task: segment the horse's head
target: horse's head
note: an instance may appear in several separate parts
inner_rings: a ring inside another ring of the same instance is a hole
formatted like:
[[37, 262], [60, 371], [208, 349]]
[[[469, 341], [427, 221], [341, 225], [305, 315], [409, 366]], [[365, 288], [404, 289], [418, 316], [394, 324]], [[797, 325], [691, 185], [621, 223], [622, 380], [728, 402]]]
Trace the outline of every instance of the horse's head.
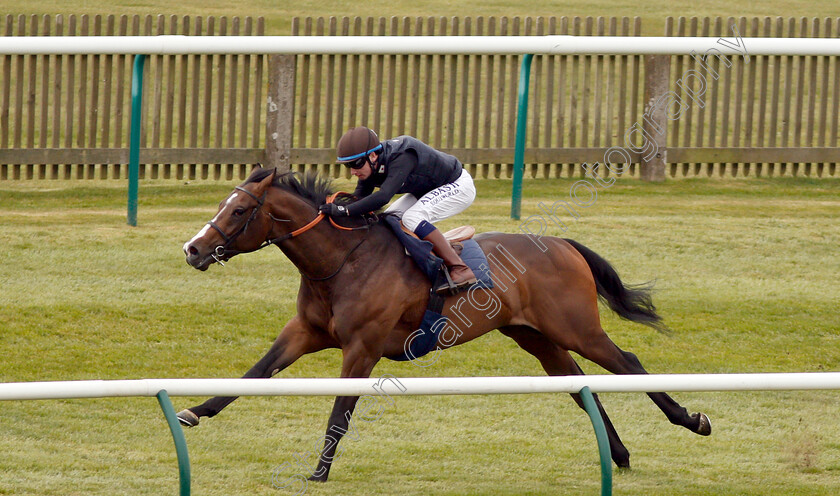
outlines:
[[276, 168], [271, 173], [258, 181], [247, 180], [239, 186], [224, 200], [220, 203], [218, 212], [195, 236], [183, 245], [187, 263], [197, 269], [204, 271], [214, 262], [223, 263], [237, 254], [253, 251], [261, 247], [269, 235], [273, 224], [269, 211], [263, 207], [269, 190], [276, 176]]

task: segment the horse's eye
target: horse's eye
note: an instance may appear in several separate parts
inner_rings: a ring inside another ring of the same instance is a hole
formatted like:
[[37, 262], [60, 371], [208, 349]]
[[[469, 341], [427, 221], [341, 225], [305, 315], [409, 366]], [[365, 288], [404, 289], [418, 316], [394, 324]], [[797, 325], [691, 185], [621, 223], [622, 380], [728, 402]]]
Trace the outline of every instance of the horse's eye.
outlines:
[[243, 208], [238, 208], [234, 210], [233, 214], [236, 216], [240, 216], [244, 214], [245, 213], [245, 209]]

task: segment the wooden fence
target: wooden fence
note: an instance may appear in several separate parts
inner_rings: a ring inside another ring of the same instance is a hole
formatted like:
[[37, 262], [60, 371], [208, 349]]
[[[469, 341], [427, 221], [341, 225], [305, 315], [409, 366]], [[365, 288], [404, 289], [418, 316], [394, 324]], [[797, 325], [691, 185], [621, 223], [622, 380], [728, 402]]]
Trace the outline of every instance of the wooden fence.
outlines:
[[[316, 169], [332, 175], [347, 173], [334, 163], [334, 144], [346, 128], [365, 123], [385, 138], [408, 133], [459, 157], [476, 177], [511, 177], [520, 55], [302, 55], [297, 56], [217, 55], [213, 56], [153, 56], [147, 63], [141, 174], [147, 178], [204, 179], [240, 179], [253, 164], [281, 157], [299, 169]], [[840, 81], [836, 57], [713, 57], [705, 64], [690, 56], [535, 56], [532, 69], [525, 175], [536, 177], [581, 176], [581, 162], [600, 163], [609, 147], [625, 147], [634, 163], [629, 172], [635, 176], [643, 148], [642, 133], [633, 131], [644, 123], [645, 100], [671, 90], [680, 99], [667, 124], [667, 138], [660, 142], [662, 174], [670, 177], [766, 175], [837, 176]], [[0, 56], [0, 180], [124, 178], [128, 155], [130, 56]], [[551, 34], [639, 36], [640, 18], [422, 18], [294, 18], [291, 35], [353, 36], [358, 35], [532, 35]], [[265, 35], [263, 19], [166, 17], [5, 17], [0, 35], [147, 35], [160, 34]], [[836, 37], [840, 31], [840, 19], [776, 19], [668, 18], [665, 36], [731, 36], [730, 26], [736, 25], [749, 52], [749, 37]], [[267, 93], [290, 113], [278, 121], [267, 118]], [[700, 90], [700, 76], [705, 84], [703, 98], [690, 98]], [[687, 74], [697, 74], [687, 86]]]
[[[332, 165], [334, 144], [344, 129], [362, 123], [378, 131], [382, 139], [408, 133], [459, 157], [477, 177], [511, 177], [517, 105], [517, 95], [521, 55], [454, 55], [336, 56], [306, 55], [298, 57], [296, 108], [295, 162], [332, 169], [333, 174], [340, 172]], [[527, 161], [541, 166], [545, 175], [573, 172], [575, 163], [601, 160], [604, 151], [614, 143], [617, 132], [640, 116], [641, 90], [641, 56], [609, 57], [535, 56], [532, 65]], [[498, 35], [503, 36], [559, 34], [590, 35], [640, 35], [640, 18], [476, 18], [307, 19], [293, 23], [293, 35]]]
[[[690, 56], [670, 57], [670, 89], [685, 98], [685, 91], [675, 82], [689, 71], [697, 71], [707, 83], [702, 106], [693, 100], [682, 115], [671, 123], [668, 138], [668, 175], [673, 176], [714, 175], [806, 175], [810, 177], [837, 176], [836, 163], [840, 161], [838, 130], [840, 99], [840, 75], [837, 56], [757, 56], [729, 58], [729, 68], [715, 56], [709, 64], [702, 64]], [[835, 38], [840, 36], [840, 18], [803, 18], [724, 19], [716, 18], [667, 19], [665, 36], [732, 36], [731, 26], [736, 25], [748, 51], [750, 37], [818, 37]]]
[[[0, 179], [84, 179], [125, 177], [128, 162], [131, 68], [132, 57], [104, 55], [32, 56], [0, 56]], [[141, 176], [148, 178], [238, 178], [264, 157], [266, 59], [264, 55], [187, 55], [183, 56], [152, 56], [147, 59], [143, 101], [143, 131], [141, 135]], [[203, 35], [264, 35], [264, 19], [160, 16], [59, 17], [6, 16], [0, 31], [5, 36], [145, 35], [168, 34]]]

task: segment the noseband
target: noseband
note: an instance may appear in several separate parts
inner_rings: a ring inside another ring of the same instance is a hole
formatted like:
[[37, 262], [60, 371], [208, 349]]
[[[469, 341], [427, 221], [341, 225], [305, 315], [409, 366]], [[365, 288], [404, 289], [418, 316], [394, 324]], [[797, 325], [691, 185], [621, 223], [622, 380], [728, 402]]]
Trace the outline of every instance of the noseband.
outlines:
[[[241, 186], [236, 186], [235, 189], [243, 192], [250, 196], [257, 202], [257, 206], [254, 207], [251, 214], [243, 226], [232, 235], [228, 235], [217, 225], [211, 220], [206, 224], [214, 229], [221, 235], [225, 242], [224, 245], [217, 246], [212, 254], [213, 259], [221, 265], [224, 266], [222, 258], [227, 254], [235, 255], [243, 252], [237, 251], [235, 252], [228, 250], [229, 246], [243, 233], [245, 232], [250, 224], [255, 218], [264, 203], [267, 191], [263, 193], [262, 197], [258, 197]], [[283, 219], [274, 219], [278, 221]]]

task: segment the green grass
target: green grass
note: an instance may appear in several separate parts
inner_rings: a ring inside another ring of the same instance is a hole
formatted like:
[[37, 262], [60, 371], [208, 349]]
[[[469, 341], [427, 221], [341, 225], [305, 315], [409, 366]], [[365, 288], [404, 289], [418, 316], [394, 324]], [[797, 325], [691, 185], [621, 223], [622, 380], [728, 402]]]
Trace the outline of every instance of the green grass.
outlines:
[[[277, 250], [264, 250], [201, 273], [184, 264], [181, 247], [212, 215], [233, 184], [143, 182], [137, 229], [125, 225], [125, 185], [109, 181], [98, 183], [37, 181], [0, 184], [0, 236], [4, 250], [0, 273], [0, 381], [239, 376], [261, 357], [285, 321], [293, 315], [298, 273]], [[683, 180], [654, 185], [621, 178], [574, 221], [566, 215], [567, 233], [553, 227], [551, 234], [575, 238], [609, 259], [629, 283], [657, 279], [656, 303], [674, 332], [667, 336], [601, 312], [604, 326], [619, 346], [634, 353], [652, 373], [802, 372], [840, 370], [839, 314], [840, 180], [779, 179]], [[402, 397], [376, 422], [359, 425], [359, 440], [346, 439], [328, 484], [308, 487], [310, 495], [596, 494], [600, 488], [598, 457], [590, 422], [566, 395], [467, 397]], [[707, 439], [670, 425], [654, 405], [642, 394], [604, 394], [601, 399], [632, 456], [633, 470], [614, 474], [614, 495], [696, 495], [840, 495], [840, 417], [835, 413], [839, 392], [675, 393], [688, 409], [708, 412], [715, 432]], [[177, 490], [177, 466], [171, 439], [156, 400], [145, 398], [4, 402], [0, 419], [0, 495], [172, 494]], [[248, 397], [188, 433], [194, 495], [291, 494], [271, 487], [272, 470], [298, 453], [311, 452], [322, 439], [332, 398]], [[542, 375], [537, 362], [497, 332], [446, 352], [430, 369], [395, 362], [380, 362], [373, 375], [428, 376]], [[466, 221], [483, 230], [517, 231], [520, 223], [509, 219], [509, 181], [478, 181], [479, 199], [465, 214], [440, 224], [444, 230]], [[527, 180], [522, 218], [539, 214], [538, 204], [567, 199], [571, 180]], [[287, 377], [334, 377], [340, 369], [340, 352], [326, 351], [305, 357], [280, 375]], [[203, 399], [173, 398], [177, 410]], [[587, 373], [606, 373], [595, 365], [579, 359]]]

